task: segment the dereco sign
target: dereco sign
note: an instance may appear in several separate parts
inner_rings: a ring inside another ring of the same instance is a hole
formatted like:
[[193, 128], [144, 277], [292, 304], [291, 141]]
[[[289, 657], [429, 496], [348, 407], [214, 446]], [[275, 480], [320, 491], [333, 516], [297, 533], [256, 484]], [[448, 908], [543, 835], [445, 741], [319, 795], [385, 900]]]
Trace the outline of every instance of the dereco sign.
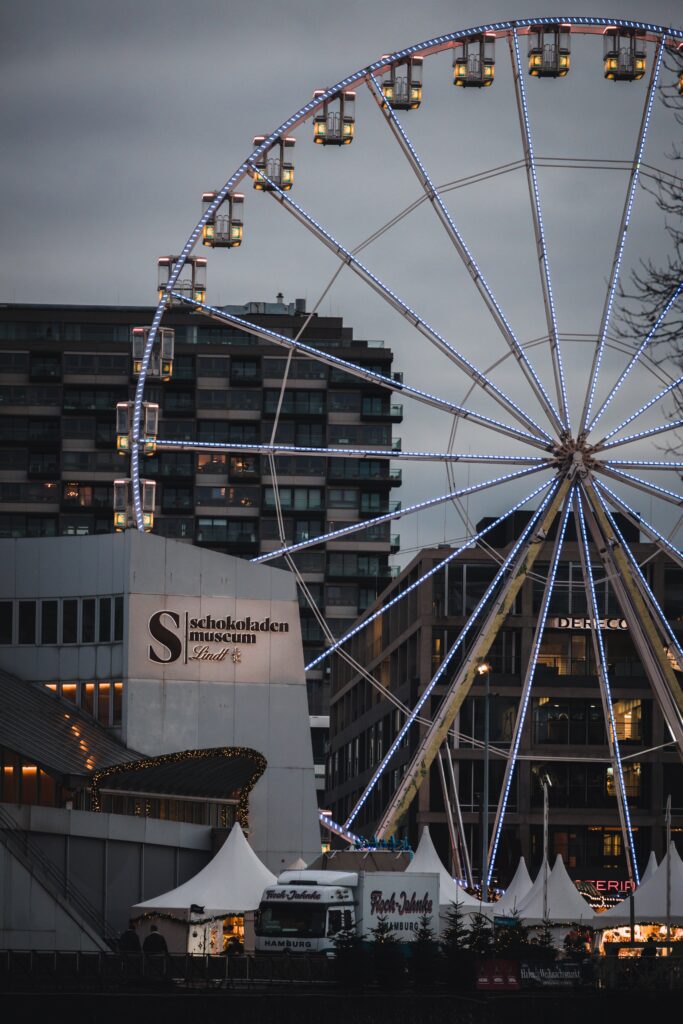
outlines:
[[167, 665], [181, 660], [185, 663], [192, 662], [222, 662], [229, 659], [236, 664], [242, 662], [243, 648], [255, 645], [264, 634], [271, 636], [290, 632], [289, 622], [275, 619], [270, 617], [256, 618], [248, 614], [240, 617], [231, 614], [215, 617], [209, 614], [196, 618], [186, 610], [158, 609], [151, 614], [148, 621], [148, 658], [151, 662]]

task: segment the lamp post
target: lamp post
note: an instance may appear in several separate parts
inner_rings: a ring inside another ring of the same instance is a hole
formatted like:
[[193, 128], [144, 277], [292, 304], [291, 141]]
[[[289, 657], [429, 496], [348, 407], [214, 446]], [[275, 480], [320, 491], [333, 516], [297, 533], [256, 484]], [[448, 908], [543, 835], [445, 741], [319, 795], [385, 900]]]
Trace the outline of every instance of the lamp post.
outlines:
[[482, 799], [482, 864], [481, 887], [481, 899], [485, 900], [484, 889], [487, 884], [488, 872], [488, 828], [489, 806], [489, 714], [491, 664], [484, 662], [478, 666], [477, 670], [480, 676], [484, 676], [486, 683], [484, 703], [484, 753]]

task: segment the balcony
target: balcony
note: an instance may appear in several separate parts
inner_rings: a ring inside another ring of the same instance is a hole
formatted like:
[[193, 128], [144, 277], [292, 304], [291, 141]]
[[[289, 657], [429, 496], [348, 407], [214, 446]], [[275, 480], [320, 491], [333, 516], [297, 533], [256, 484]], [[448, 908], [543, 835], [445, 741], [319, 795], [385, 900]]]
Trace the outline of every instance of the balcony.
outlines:
[[380, 398], [372, 397], [363, 397], [361, 405], [361, 420], [366, 421], [400, 423], [403, 419], [403, 406], [400, 404], [389, 403]]
[[390, 554], [397, 554], [400, 549], [400, 534], [392, 534], [390, 538]]

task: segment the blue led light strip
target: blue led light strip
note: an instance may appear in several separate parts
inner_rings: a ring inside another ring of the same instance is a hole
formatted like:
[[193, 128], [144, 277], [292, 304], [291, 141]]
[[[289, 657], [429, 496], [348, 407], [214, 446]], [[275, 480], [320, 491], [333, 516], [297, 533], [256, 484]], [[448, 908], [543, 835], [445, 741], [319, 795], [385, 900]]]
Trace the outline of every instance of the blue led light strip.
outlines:
[[606, 442], [595, 449], [596, 453], [601, 453], [607, 450], [673, 430], [679, 429], [683, 427], [683, 419], [673, 420], [659, 426], [647, 429]]
[[[439, 216], [473, 280], [512, 352], [527, 371], [527, 380], [538, 396], [542, 406], [553, 423], [561, 432], [563, 424], [524, 350], [511, 327], [473, 255], [452, 218], [432, 180], [400, 121], [390, 105], [384, 101], [382, 90], [373, 74], [368, 83], [387, 122], [393, 129], [402, 150], [408, 159], [429, 200], [436, 204], [435, 211]], [[526, 418], [525, 422], [538, 428], [538, 424]], [[494, 386], [488, 383], [486, 387]]]
[[549, 446], [536, 436], [454, 403], [450, 403], [428, 392], [394, 380], [381, 374], [327, 353], [283, 335], [268, 328], [257, 327], [248, 321], [217, 308], [176, 293], [171, 294], [194, 308], [200, 309], [213, 319], [238, 326], [247, 332], [271, 341], [285, 348], [304, 353], [308, 356], [326, 364], [342, 369], [352, 375], [376, 383], [393, 391], [408, 395], [449, 413], [472, 421], [546, 450]]
[[627, 543], [608, 507], [601, 495], [596, 491], [596, 495], [627, 557], [632, 568], [641, 582], [643, 588], [646, 592], [651, 603], [656, 609], [660, 619], [660, 624], [673, 647], [677, 651], [680, 665], [683, 669], [683, 646], [673, 631], [659, 603], [653, 593], [630, 547]]
[[[657, 330], [683, 291], [683, 282], [681, 282], [660, 314], [652, 328], [635, 353], [613, 387], [588, 427], [586, 432], [590, 432], [601, 418], [614, 397], [619, 390], [644, 351], [648, 346]], [[630, 419], [615, 428], [614, 433], [623, 427]]]
[[[605, 443], [617, 433], [646, 411], [658, 401], [677, 388], [683, 385], [683, 375], [681, 375], [658, 393], [651, 399], [618, 425], [608, 432], [595, 447], [600, 450], [611, 446]], [[639, 433], [635, 435], [631, 435], [631, 440], [641, 436]], [[630, 438], [626, 438], [622, 441], [627, 442]], [[668, 425], [665, 429], [669, 429]]]
[[346, 828], [350, 826], [365, 802], [417, 716], [448, 667], [453, 657], [462, 644], [479, 614], [505, 575], [520, 549], [538, 522], [543, 512], [557, 491], [560, 481], [556, 479], [552, 484], [548, 493], [538, 509], [505, 559], [496, 575], [480, 600], [435, 674], [405, 721], [383, 759], [371, 778], [345, 823]]
[[563, 512], [549, 573], [549, 584], [544, 591], [541, 609], [539, 615], [530, 659], [526, 673], [525, 683], [515, 725], [514, 740], [507, 762], [502, 797], [497, 816], [497, 824], [490, 851], [486, 884], [490, 885], [513, 777], [532, 686], [549, 608], [565, 535], [568, 519], [571, 512], [574, 486], [569, 491]]
[[601, 324], [598, 344], [595, 351], [581, 422], [581, 431], [585, 434], [587, 430], [599, 374], [616, 292], [627, 233], [636, 191], [641, 163], [651, 117], [652, 108], [664, 49], [664, 39], [658, 43], [657, 55], [649, 85], [630, 182], [623, 214], [617, 246], [614, 257], [606, 301]]
[[336, 822], [329, 816], [319, 811], [319, 820], [324, 827], [335, 834], [347, 840], [352, 843], [360, 845], [361, 841], [360, 837], [350, 831], [342, 825]]
[[611, 503], [627, 514], [642, 531], [648, 534], [653, 541], [664, 548], [677, 564], [683, 567], [683, 552], [638, 513], [632, 509], [629, 505], [605, 484], [599, 480], [594, 480], [595, 485], [598, 490], [606, 494]]
[[671, 503], [679, 506], [683, 504], [683, 495], [642, 479], [622, 470], [609, 468], [606, 464], [595, 462], [595, 468], [603, 474], [611, 476], [647, 493], [653, 494]]
[[527, 158], [527, 168], [536, 230], [542, 286], [546, 303], [550, 344], [562, 421], [566, 430], [570, 429], [567, 394], [559, 338], [554, 300], [541, 206], [539, 185], [537, 175], [523, 72], [519, 47], [517, 29], [512, 34], [516, 72], [515, 79], [521, 104], [521, 121]]
[[610, 688], [607, 662], [601, 629], [595, 628], [600, 619], [592, 570], [590, 550], [587, 535], [581, 494], [578, 489], [575, 494], [575, 506], [578, 511], [583, 558], [584, 575], [587, 586], [590, 605], [589, 611], [592, 622], [591, 634], [598, 649], [602, 675], [604, 697], [608, 714], [608, 726], [610, 733], [613, 767], [617, 773], [625, 826], [632, 864], [632, 869], [636, 884], [640, 883], [628, 802]]
[[549, 482], [542, 485], [515, 505], [492, 523], [471, 537], [461, 546], [452, 552], [414, 582], [390, 600], [377, 611], [363, 620], [340, 638], [305, 667], [306, 671], [312, 670], [355, 635], [418, 587], [426, 580], [437, 573], [456, 557], [475, 544], [488, 533], [499, 525], [513, 513], [550, 486]]
[[534, 466], [495, 478], [466, 488], [460, 489], [401, 508], [394, 512], [390, 512], [361, 521], [356, 522], [298, 543], [265, 553], [250, 559], [251, 563], [261, 563], [314, 546], [391, 521], [399, 519], [406, 515], [421, 511], [460, 497], [478, 492], [505, 482], [539, 472], [546, 468], [545, 466]]
[[485, 454], [383, 449], [335, 448], [281, 444], [258, 444], [254, 443], [185, 441], [157, 438], [155, 443], [157, 448], [168, 450], [186, 450], [200, 452], [218, 451], [222, 452], [306, 456], [314, 456], [341, 458], [432, 461], [474, 463], [535, 465], [545, 464], [550, 466], [554, 460], [541, 456], [489, 455]]
[[629, 460], [611, 460], [601, 463], [600, 460], [596, 460], [595, 465], [604, 465], [608, 467], [620, 467], [629, 466], [668, 471], [675, 471], [683, 469], [683, 462], [673, 461], [640, 460], [635, 459]]
[[[499, 405], [521, 422], [549, 441], [552, 437], [489, 378], [448, 342], [412, 308], [408, 305], [335, 238], [317, 221], [260, 170], [259, 177], [269, 185], [268, 194], [283, 205], [340, 259], [352, 269], [425, 337], [445, 354], [475, 383], [497, 401]], [[524, 351], [519, 345], [519, 357], [528, 360]], [[542, 388], [540, 381], [536, 378], [538, 385]]]

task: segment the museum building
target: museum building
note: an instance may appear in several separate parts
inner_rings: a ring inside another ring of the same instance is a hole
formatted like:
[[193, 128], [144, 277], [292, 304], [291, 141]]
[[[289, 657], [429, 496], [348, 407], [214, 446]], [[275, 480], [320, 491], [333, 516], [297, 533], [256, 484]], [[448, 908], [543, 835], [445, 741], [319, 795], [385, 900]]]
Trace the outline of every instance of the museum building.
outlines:
[[236, 819], [259, 857], [276, 873], [302, 855], [310, 860], [321, 850], [296, 585], [288, 572], [136, 531], [112, 535], [0, 541], [0, 826], [4, 894], [0, 909], [0, 940], [5, 948], [95, 948], [123, 927], [131, 906], [189, 878], [206, 863]]

